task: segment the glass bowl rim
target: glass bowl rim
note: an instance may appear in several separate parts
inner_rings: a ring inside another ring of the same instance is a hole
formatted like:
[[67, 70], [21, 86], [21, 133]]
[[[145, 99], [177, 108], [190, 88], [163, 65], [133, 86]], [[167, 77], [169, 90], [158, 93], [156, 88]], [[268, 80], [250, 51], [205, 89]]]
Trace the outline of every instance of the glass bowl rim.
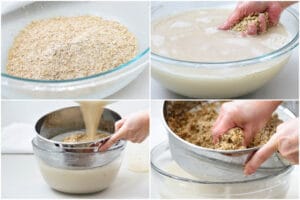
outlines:
[[169, 151], [169, 145], [167, 140], [164, 141], [154, 147], [151, 151], [151, 168], [155, 170], [154, 171], [163, 176], [169, 178], [173, 180], [191, 183], [202, 184], [208, 184], [206, 185], [213, 184], [217, 185], [224, 184], [235, 184], [252, 182], [269, 179], [276, 177], [282, 176], [291, 172], [294, 168], [295, 167], [291, 165], [287, 166], [284, 168], [271, 175], [266, 176], [264, 177], [258, 178], [254, 180], [234, 181], [221, 181], [217, 182], [211, 181], [204, 181], [193, 179], [183, 177], [172, 174], [171, 174], [165, 170], [162, 169], [155, 164], [153, 160], [154, 156], [153, 157], [153, 152], [157, 149], [162, 146], [165, 146]]

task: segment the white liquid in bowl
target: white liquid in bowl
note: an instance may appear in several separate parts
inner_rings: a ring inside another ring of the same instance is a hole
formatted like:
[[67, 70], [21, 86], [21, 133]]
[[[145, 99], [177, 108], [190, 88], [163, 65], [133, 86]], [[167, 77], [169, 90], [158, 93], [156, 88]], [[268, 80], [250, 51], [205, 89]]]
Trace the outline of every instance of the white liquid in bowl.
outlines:
[[[230, 199], [237, 198], [284, 198], [288, 190], [290, 182], [289, 181], [289, 175], [282, 177], [277, 177], [250, 182], [241, 183], [233, 184], [203, 184], [188, 182], [184, 182], [179, 180], [162, 178], [159, 180], [161, 181], [158, 187], [161, 198], [232, 198]], [[182, 177], [194, 180], [201, 180], [194, 177], [189, 174], [182, 169], [174, 162], [167, 163], [164, 170], [171, 174]], [[210, 179], [212, 182], [214, 179], [214, 177], [205, 177], [205, 171], [203, 174], [204, 180]]]
[[154, 21], [152, 27], [152, 52], [158, 55], [179, 60], [199, 62], [199, 64], [190, 64], [193, 66], [185, 66], [185, 64], [178, 62], [156, 60], [154, 56], [152, 60], [152, 76], [168, 89], [185, 96], [197, 98], [231, 98], [247, 94], [261, 87], [276, 75], [287, 62], [290, 56], [290, 52], [281, 55], [271, 59], [262, 61], [258, 60], [249, 64], [232, 64], [232, 67], [227, 67], [222, 64], [213, 65], [211, 64], [206, 65], [200, 62], [214, 62], [234, 61], [252, 58], [264, 55], [282, 47], [288, 42], [290, 37], [284, 26], [280, 24], [277, 26], [269, 29], [268, 32], [258, 36], [248, 36], [244, 37], [239, 33], [231, 31], [223, 31], [216, 29], [228, 16], [230, 12], [229, 10], [202, 9], [202, 10], [189, 11]]
[[179, 94], [190, 97], [197, 98], [228, 98], [240, 96], [247, 94], [259, 88], [275, 76], [287, 62], [291, 54], [286, 54], [267, 62], [249, 65], [238, 69], [212, 69], [190, 68], [184, 68], [181, 66], [163, 63], [152, 60], [152, 76], [167, 88]]
[[106, 165], [99, 167], [88, 169], [77, 170], [73, 169], [65, 169], [53, 167], [44, 163], [42, 160], [38, 160], [41, 172], [43, 177], [50, 187], [57, 190], [62, 192], [78, 194], [98, 192], [103, 190], [111, 185], [115, 178], [119, 170], [121, 162], [121, 155], [120, 157]]
[[272, 27], [265, 33], [258, 36], [242, 36], [239, 32], [218, 30], [218, 28], [230, 14], [232, 10], [212, 9], [202, 9], [200, 10], [190, 11], [171, 16], [154, 22], [152, 26], [152, 51], [156, 54], [180, 60], [199, 62], [221, 62], [247, 59], [259, 56], [273, 51], [283, 46], [287, 43], [289, 37], [287, 32], [282, 24]]

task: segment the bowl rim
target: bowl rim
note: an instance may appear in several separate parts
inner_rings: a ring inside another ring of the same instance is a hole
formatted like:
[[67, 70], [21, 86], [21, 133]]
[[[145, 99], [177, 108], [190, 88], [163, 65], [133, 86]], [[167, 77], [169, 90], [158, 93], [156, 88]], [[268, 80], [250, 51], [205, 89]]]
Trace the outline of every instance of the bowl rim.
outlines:
[[255, 179], [250, 180], [236, 181], [221, 181], [217, 182], [211, 181], [204, 181], [193, 179], [183, 177], [179, 176], [169, 173], [166, 171], [157, 166], [154, 162], [154, 157], [153, 155], [155, 150], [156, 150], [160, 147], [164, 146], [167, 151], [170, 151], [170, 148], [167, 140], [164, 141], [154, 147], [151, 151], [151, 168], [152, 168], [158, 173], [168, 178], [178, 180], [176, 181], [181, 181], [190, 183], [203, 184], [208, 184], [206, 185], [213, 184], [219, 184], [217, 185], [224, 184], [232, 184], [245, 183], [252, 182], [269, 179], [284, 175], [290, 173], [294, 168], [294, 166], [290, 165], [289, 165], [285, 167], [273, 174]]
[[[88, 152], [80, 152], [80, 154], [96, 154], [94, 153], [100, 154], [98, 153], [102, 154], [107, 152], [114, 151], [119, 149], [124, 150], [126, 145], [126, 141], [124, 140], [119, 140], [119, 142], [118, 142], [114, 145], [105, 151], [103, 152], [98, 151]], [[42, 147], [37, 144], [36, 145], [35, 139], [36, 141], [39, 137], [35, 136], [31, 141], [31, 143], [33, 147], [45, 152], [56, 153], [73, 154], [78, 154], [78, 152], [71, 152], [63, 151], [62, 149], [58, 150], [49, 149], [45, 148]], [[94, 147], [75, 147], [73, 148], [69, 148], [67, 149], [78, 150], [82, 149], [87, 150], [93, 150], [96, 148]]]
[[[171, 100], [165, 100], [162, 107], [161, 115], [164, 127], [168, 132], [168, 134], [170, 134], [177, 140], [186, 145], [198, 150], [211, 152], [215, 153], [226, 154], [236, 154], [237, 152], [238, 151], [238, 153], [245, 153], [253, 151], [263, 146], [263, 145], [257, 147], [253, 147], [245, 149], [240, 150], [226, 150], [212, 149], [204, 147], [198, 146], [187, 141], [183, 139], [173, 132], [170, 127], [169, 127], [165, 118], [164, 112], [166, 103]], [[279, 107], [272, 113], [276, 113], [276, 110], [281, 110], [286, 114], [292, 119], [296, 118], [295, 114], [292, 112], [287, 108], [281, 105], [277, 106]], [[181, 101], [179, 100], [174, 100], [177, 101]], [[191, 100], [194, 101], [198, 101], [196, 100]], [[186, 101], [188, 100], [183, 100]]]
[[[83, 145], [87, 145], [92, 144], [90, 145], [106, 142], [113, 134], [114, 133], [109, 133], [110, 135], [105, 137], [98, 140], [85, 142], [79, 142], [75, 144], [79, 146], [74, 147], [70, 146], [66, 147], [61, 147], [64, 145], [72, 145], [75, 143], [66, 142], [62, 142], [56, 141], [46, 138], [41, 135], [40, 134], [38, 130], [40, 126], [43, 121], [47, 116], [57, 112], [59, 112], [70, 109], [80, 109], [80, 106], [70, 106], [66, 107], [63, 107], [52, 111], [42, 115], [43, 116], [39, 117], [34, 126], [34, 127], [36, 134], [35, 138], [52, 145], [58, 146], [61, 148], [56, 148], [61, 150], [64, 149], [76, 150], [85, 149], [92, 149], [99, 148], [99, 144], [98, 146], [85, 147], [87, 146], [80, 146]], [[119, 114], [113, 110], [106, 107], [104, 107], [103, 111], [107, 111], [111, 113], [116, 116], [118, 120], [122, 118], [120, 114]], [[126, 144], [125, 140], [118, 140], [122, 142], [118, 143], [117, 143], [110, 148], [112, 150], [118, 149], [118, 148], [123, 146]], [[38, 148], [46, 151], [48, 150], [35, 144]], [[32, 145], [34, 141], [34, 139], [33, 138], [32, 141]], [[61, 151], [57, 151], [55, 152], [59, 152]], [[50, 151], [53, 152], [53, 150]]]
[[31, 83], [54, 83], [52, 84], [58, 83], [56, 84], [65, 83], [77, 83], [81, 81], [90, 80], [94, 78], [104, 77], [106, 75], [110, 75], [119, 71], [123, 69], [127, 68], [132, 64], [134, 64], [141, 60], [150, 50], [150, 48], [148, 47], [138, 54], [133, 58], [127, 62], [115, 67], [112, 69], [102, 72], [95, 74], [89, 76], [72, 79], [56, 80], [49, 80], [35, 79], [31, 79], [19, 77], [7, 74], [8, 73], [2, 72], [1, 73], [2, 78], [6, 78], [18, 81], [21, 81]]
[[[280, 48], [274, 51], [255, 57], [247, 59], [219, 62], [207, 62], [187, 61], [173, 58], [157, 54], [151, 51], [151, 59], [155, 60], [156, 61], [180, 66], [181, 65], [185, 67], [198, 68], [208, 68], [215, 67], [219, 68], [240, 67], [245, 67], [248, 65], [253, 64], [257, 64], [258, 62], [262, 62], [267, 61], [282, 55], [290, 51], [291, 51], [299, 45], [299, 31], [298, 29], [294, 37], [286, 44]], [[287, 8], [286, 10], [289, 14], [293, 16], [299, 26], [299, 23], [298, 12], [293, 8]]]

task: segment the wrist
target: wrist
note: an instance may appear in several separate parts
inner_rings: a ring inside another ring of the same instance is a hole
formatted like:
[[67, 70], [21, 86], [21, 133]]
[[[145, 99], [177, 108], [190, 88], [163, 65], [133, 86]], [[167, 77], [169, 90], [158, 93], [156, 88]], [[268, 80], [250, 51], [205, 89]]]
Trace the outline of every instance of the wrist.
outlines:
[[278, 2], [280, 5], [282, 9], [284, 9], [293, 4], [297, 2], [294, 1], [282, 1]]

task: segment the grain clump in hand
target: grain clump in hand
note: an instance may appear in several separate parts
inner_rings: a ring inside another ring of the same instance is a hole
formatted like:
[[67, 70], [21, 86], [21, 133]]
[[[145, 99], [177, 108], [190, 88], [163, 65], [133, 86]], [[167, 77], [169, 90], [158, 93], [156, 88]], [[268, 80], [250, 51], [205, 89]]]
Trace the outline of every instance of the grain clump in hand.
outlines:
[[269, 20], [268, 13], [266, 12], [264, 13], [256, 13], [245, 17], [239, 22], [232, 27], [231, 30], [239, 32], [246, 33], [246, 32], [251, 35], [256, 35], [257, 33], [260, 34], [266, 32], [269, 27]]

